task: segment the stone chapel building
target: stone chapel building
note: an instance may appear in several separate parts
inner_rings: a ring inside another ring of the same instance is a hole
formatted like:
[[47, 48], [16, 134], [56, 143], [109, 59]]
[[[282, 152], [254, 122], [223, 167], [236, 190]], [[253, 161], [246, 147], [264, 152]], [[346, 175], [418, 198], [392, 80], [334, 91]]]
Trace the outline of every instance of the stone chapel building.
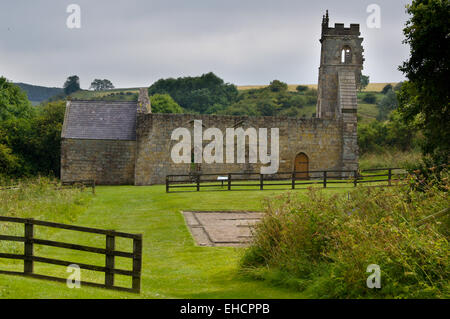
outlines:
[[315, 118], [264, 117], [177, 114], [164, 114], [152, 113], [146, 89], [141, 89], [138, 102], [87, 101], [77, 100], [68, 101], [62, 132], [61, 159], [61, 178], [63, 182], [87, 180], [95, 180], [97, 184], [114, 185], [126, 184], [135, 185], [164, 184], [166, 175], [175, 174], [206, 173], [224, 173], [259, 172], [261, 164], [244, 163], [240, 164], [215, 163], [209, 164], [174, 163], [171, 159], [171, 150], [176, 141], [171, 141], [171, 134], [176, 128], [183, 127], [193, 129], [194, 120], [201, 120], [205, 128], [220, 128], [224, 133], [226, 128], [279, 128], [279, 172], [324, 170], [353, 171], [358, 169], [357, 123], [357, 84], [359, 83], [364, 60], [359, 24], [351, 24], [348, 29], [341, 23], [329, 28], [328, 11], [322, 20], [321, 47], [317, 109]]

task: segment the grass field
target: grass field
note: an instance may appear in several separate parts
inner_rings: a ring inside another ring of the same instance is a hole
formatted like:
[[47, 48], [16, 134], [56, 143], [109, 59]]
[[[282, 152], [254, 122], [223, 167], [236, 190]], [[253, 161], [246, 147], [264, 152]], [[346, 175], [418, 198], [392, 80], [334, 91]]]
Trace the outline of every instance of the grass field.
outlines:
[[[72, 97], [76, 99], [89, 99], [100, 98], [108, 95], [121, 93], [125, 94], [129, 93], [136, 94], [139, 92], [139, 88], [119, 88], [106, 91], [97, 91], [83, 90], [73, 93]], [[389, 83], [370, 83], [366, 89], [362, 92], [379, 92]], [[268, 85], [244, 85], [242, 86], [237, 86], [238, 90], [242, 90], [257, 89], [266, 87]], [[288, 91], [296, 91], [296, 87], [300, 84], [288, 84]], [[317, 84], [308, 84], [304, 86], [306, 86], [309, 88], [317, 89]], [[390, 84], [394, 85], [397, 83], [392, 83]], [[128, 98], [134, 98], [133, 96]]]
[[[369, 83], [369, 84], [363, 92], [381, 92], [384, 87], [390, 83]], [[243, 86], [238, 86], [238, 90], [261, 89], [259, 88], [262, 88], [269, 86], [267, 85], [241, 85]], [[288, 90], [291, 91], [296, 91], [296, 87], [301, 84], [288, 84]], [[313, 89], [317, 89], [318, 84], [305, 84], [308, 88]], [[391, 83], [394, 87], [396, 83]]]
[[[0, 298], [301, 298], [308, 297], [303, 294], [244, 277], [238, 273], [238, 263], [243, 250], [238, 248], [216, 247], [196, 247], [180, 213], [182, 209], [202, 210], [261, 210], [264, 197], [282, 193], [278, 191], [218, 192], [183, 193], [166, 194], [164, 186], [135, 187], [131, 186], [121, 187], [98, 187], [96, 196], [90, 200], [84, 211], [73, 217], [73, 224], [143, 234], [144, 240], [144, 248], [142, 282], [142, 291], [140, 295], [97, 288], [83, 287], [79, 289], [70, 289], [64, 284], [0, 274]], [[37, 247], [37, 255], [103, 266], [105, 260], [99, 255], [49, 247]], [[104, 247], [104, 236], [90, 235], [64, 230], [45, 235], [45, 239]], [[66, 268], [57, 266], [36, 263], [35, 268], [36, 272], [66, 278]], [[22, 270], [22, 262], [14, 263], [10, 260], [0, 259], [0, 269], [9, 270]], [[101, 274], [82, 270], [82, 280], [102, 282], [104, 278]], [[119, 250], [129, 251], [132, 242], [118, 240], [116, 245]], [[130, 269], [131, 265], [127, 260], [116, 258], [117, 268]], [[130, 286], [130, 279], [117, 276], [116, 282], [122, 286]], [[38, 218], [54, 221], [55, 215], [40, 214]], [[326, 190], [331, 193], [346, 191], [345, 190]], [[304, 197], [304, 191], [299, 190], [297, 194]]]

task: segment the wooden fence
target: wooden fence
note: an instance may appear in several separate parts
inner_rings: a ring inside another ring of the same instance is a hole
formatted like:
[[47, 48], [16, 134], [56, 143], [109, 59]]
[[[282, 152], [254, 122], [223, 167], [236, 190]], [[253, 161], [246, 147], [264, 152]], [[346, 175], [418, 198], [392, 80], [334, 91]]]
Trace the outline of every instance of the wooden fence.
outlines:
[[[0, 274], [8, 274], [19, 275], [62, 282], [66, 282], [66, 279], [37, 274], [34, 271], [34, 262], [50, 264], [62, 266], [68, 266], [74, 264], [83, 269], [105, 273], [105, 279], [104, 284], [80, 281], [82, 285], [113, 289], [117, 290], [140, 293], [141, 281], [142, 255], [142, 235], [99, 229], [78, 226], [21, 218], [0, 216], [0, 222], [5, 222], [20, 223], [24, 224], [24, 237], [10, 236], [0, 234], [0, 241], [24, 242], [24, 254], [16, 254], [0, 253], [0, 258], [24, 260], [24, 265], [23, 272], [0, 270]], [[34, 238], [34, 226], [42, 226], [81, 232], [97, 234], [106, 235], [105, 248], [99, 248]], [[105, 266], [98, 266], [49, 258], [39, 257], [34, 254], [33, 247], [35, 244], [39, 245], [56, 247], [105, 255]], [[133, 252], [126, 252], [115, 250], [115, 241], [116, 237], [128, 238], [133, 240]], [[133, 259], [132, 270], [115, 269], [115, 256], [129, 258]], [[114, 285], [114, 274], [124, 275], [132, 277], [132, 288], [127, 288]]]
[[398, 168], [385, 168], [381, 169], [370, 169], [362, 171], [337, 170], [315, 171], [309, 171], [282, 173], [267, 175], [256, 173], [247, 172], [237, 173], [223, 173], [225, 174], [211, 173], [207, 174], [195, 173], [187, 175], [166, 175], [166, 191], [167, 193], [174, 189], [193, 189], [198, 192], [202, 188], [229, 190], [255, 189], [263, 190], [270, 186], [280, 186], [284, 188], [297, 189], [302, 186], [317, 185], [321, 186], [325, 188], [338, 184], [349, 184], [355, 187], [359, 184], [374, 183], [380, 183], [385, 182], [387, 186], [391, 186], [393, 182], [399, 181], [402, 176], [406, 175], [405, 170]]
[[[96, 185], [94, 180], [83, 180], [79, 181], [69, 181], [61, 182], [61, 186], [56, 182], [52, 183], [55, 187], [56, 190], [59, 190], [64, 189], [68, 187], [73, 188], [90, 188], [92, 189], [92, 193], [95, 194], [95, 189]], [[15, 190], [20, 189], [21, 185], [20, 184], [18, 185], [0, 186], [0, 191], [11, 190]]]

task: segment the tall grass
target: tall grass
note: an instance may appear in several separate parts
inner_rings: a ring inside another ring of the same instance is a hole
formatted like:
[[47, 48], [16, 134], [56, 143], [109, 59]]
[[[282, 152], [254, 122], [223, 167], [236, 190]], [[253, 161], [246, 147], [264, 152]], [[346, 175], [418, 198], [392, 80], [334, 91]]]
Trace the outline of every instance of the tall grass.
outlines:
[[419, 151], [415, 150], [406, 151], [402, 151], [393, 149], [389, 149], [381, 152], [372, 152], [363, 154], [360, 156], [359, 163], [360, 169], [387, 168], [406, 168], [421, 161], [422, 155]]
[[[438, 220], [433, 220], [420, 227], [418, 221], [449, 206], [448, 192], [432, 186], [425, 192], [411, 190], [408, 186], [388, 188], [359, 188], [344, 195], [327, 196], [320, 190], [309, 190], [307, 201], [292, 192], [267, 201], [264, 220], [256, 227], [254, 242], [246, 251], [242, 259], [242, 269], [245, 274], [277, 284], [288, 286], [305, 292], [313, 297], [344, 298], [440, 298], [449, 297], [449, 231], [450, 219], [448, 215]], [[366, 284], [367, 276], [366, 269], [371, 264], [378, 264], [381, 269], [381, 289], [369, 289]], [[448, 173], [446, 173], [446, 186], [448, 191]]]
[[[39, 178], [27, 179], [16, 181], [3, 181], [2, 185], [14, 185], [15, 187], [0, 190], [0, 216], [8, 216], [26, 218], [33, 218], [41, 220], [64, 223], [72, 223], [87, 207], [88, 202], [92, 197], [91, 193], [80, 189], [70, 188], [61, 189], [61, 186], [57, 180], [41, 177]], [[23, 224], [0, 222], [0, 234], [23, 236]], [[23, 244], [14, 242], [10, 242], [0, 241], [0, 251], [4, 252], [19, 253], [23, 248]], [[38, 233], [42, 235], [52, 231], [51, 229], [44, 228]]]

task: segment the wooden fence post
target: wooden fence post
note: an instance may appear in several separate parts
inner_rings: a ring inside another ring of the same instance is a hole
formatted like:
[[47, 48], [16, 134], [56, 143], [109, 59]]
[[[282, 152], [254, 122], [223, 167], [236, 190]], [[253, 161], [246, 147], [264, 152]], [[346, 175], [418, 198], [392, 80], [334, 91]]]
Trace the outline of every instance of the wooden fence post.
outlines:
[[133, 270], [132, 285], [132, 289], [139, 293], [140, 293], [141, 285], [141, 280], [142, 258], [142, 235], [137, 235], [140, 237], [138, 238], [134, 238], [133, 241]]
[[263, 186], [264, 180], [263, 174], [260, 174], [260, 190], [263, 190], [264, 188], [264, 184]]
[[196, 185], [197, 191], [200, 191], [200, 176], [198, 173], [196, 181]]
[[32, 222], [34, 220], [31, 218], [25, 222], [24, 225], [24, 231], [25, 229], [24, 235], [25, 239], [24, 244], [24, 273], [27, 274], [32, 274], [33, 272], [34, 267], [33, 262], [33, 246], [34, 226]]
[[95, 196], [95, 189], [96, 185], [95, 184], [95, 180], [92, 180], [92, 192]]
[[113, 287], [114, 285], [114, 275], [113, 270], [115, 266], [115, 260], [113, 252], [115, 249], [115, 239], [114, 235], [111, 235], [107, 234], [106, 237], [106, 252], [105, 265], [106, 269], [105, 274], [105, 285], [108, 287]]
[[232, 174], [230, 172], [228, 175], [228, 190], [231, 190], [231, 178]]
[[357, 187], [358, 181], [358, 171], [355, 170], [354, 173], [354, 187]]
[[169, 178], [170, 177], [166, 176], [166, 193], [169, 193]]
[[392, 173], [392, 169], [390, 168], [389, 167], [388, 176], [388, 185], [391, 186]]
[[326, 188], [327, 186], [327, 171], [324, 171], [323, 174], [323, 187]]
[[292, 173], [292, 189], [295, 189], [295, 173], [296, 172]]

